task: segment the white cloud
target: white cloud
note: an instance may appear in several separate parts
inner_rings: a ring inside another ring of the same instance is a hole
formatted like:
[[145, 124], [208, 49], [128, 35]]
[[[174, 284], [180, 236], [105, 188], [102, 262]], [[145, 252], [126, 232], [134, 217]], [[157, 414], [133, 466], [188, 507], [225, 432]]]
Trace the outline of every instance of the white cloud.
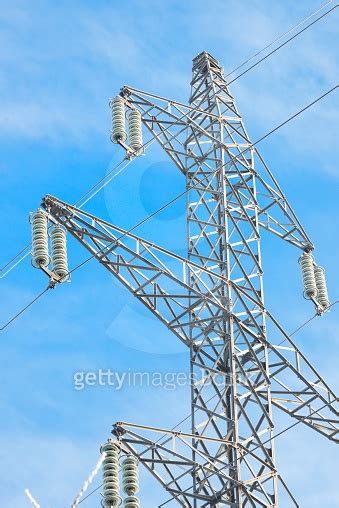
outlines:
[[[311, 11], [311, 7], [273, 5], [267, 10], [267, 2], [253, 2], [251, 7], [231, 0], [226, 3], [212, 2], [209, 10], [203, 14], [189, 2], [176, 13], [154, 3], [146, 11], [138, 1], [129, 9], [104, 6], [94, 9], [87, 7], [69, 9], [66, 16], [62, 5], [50, 9], [42, 4], [34, 10], [27, 7], [5, 9], [0, 58], [6, 72], [0, 83], [0, 92], [3, 97], [0, 131], [3, 136], [33, 139], [45, 139], [57, 143], [79, 143], [90, 142], [107, 136], [109, 117], [106, 101], [125, 83], [181, 98], [189, 95], [189, 72], [191, 53], [205, 48], [217, 54], [226, 71], [273, 39]], [[333, 42], [335, 35], [331, 31], [336, 19], [333, 13], [231, 86], [241, 110], [255, 135], [278, 123], [333, 84], [337, 75], [338, 67]], [[282, 129], [279, 134], [297, 156], [313, 153], [313, 160], [322, 161], [322, 169], [335, 172], [331, 163], [327, 161], [329, 150], [333, 145], [338, 122], [333, 95], [287, 128]], [[174, 21], [181, 32], [172, 29]]]

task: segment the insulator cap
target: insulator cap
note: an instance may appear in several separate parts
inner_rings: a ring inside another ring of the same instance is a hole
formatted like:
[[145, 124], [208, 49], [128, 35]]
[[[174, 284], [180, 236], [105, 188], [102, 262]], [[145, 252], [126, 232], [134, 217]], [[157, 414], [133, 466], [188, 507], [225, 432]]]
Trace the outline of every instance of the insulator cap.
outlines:
[[124, 508], [139, 508], [140, 506], [140, 501], [138, 498], [138, 497], [133, 496], [129, 496], [124, 499]]

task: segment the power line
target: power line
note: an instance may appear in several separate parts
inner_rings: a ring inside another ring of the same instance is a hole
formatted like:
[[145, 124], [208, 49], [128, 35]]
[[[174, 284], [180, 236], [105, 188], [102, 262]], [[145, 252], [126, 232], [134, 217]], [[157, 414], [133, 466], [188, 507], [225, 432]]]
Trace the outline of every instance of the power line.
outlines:
[[313, 17], [327, 6], [334, 2], [331, 0], [324, 4], [305, 18], [285, 32], [273, 40], [260, 50], [244, 61], [232, 70], [225, 75], [226, 78], [238, 70], [243, 67], [255, 58], [271, 47], [277, 42], [296, 29], [307, 21]]
[[[122, 238], [136, 229], [175, 202], [187, 193], [187, 189], [173, 198], [158, 209], [134, 225], [112, 242], [98, 251], [97, 253], [90, 256], [70, 270], [67, 275], [71, 274], [86, 264], [98, 254], [102, 253], [107, 254], [107, 250], [113, 246]], [[223, 165], [225, 167], [235, 161], [238, 157], [257, 145], [279, 129], [304, 112], [338, 88], [339, 84], [332, 88], [299, 110], [277, 126], [261, 137], [244, 150], [239, 153], [236, 157], [232, 157]], [[50, 287], [49, 286], [31, 302], [27, 305], [17, 314], [12, 318], [2, 327], [0, 327], [0, 331], [4, 330], [7, 326], [17, 319], [21, 314], [38, 300]]]
[[22, 314], [35, 303], [49, 290], [51, 286], [47, 286], [47, 288], [46, 288], [40, 293], [29, 303], [24, 307], [8, 321], [1, 327], [0, 326], [0, 331], [2, 331], [6, 328], [13, 322]]
[[[30, 251], [31, 243], [29, 243], [21, 250], [14, 256], [8, 261], [6, 263], [0, 270], [0, 279], [4, 277], [22, 261], [26, 257], [30, 254]], [[11, 266], [11, 263], [15, 261], [15, 260], [20, 257], [20, 259], [15, 263]], [[1, 273], [5, 270], [6, 270], [5, 273]], [[5, 269], [8, 268], [7, 270]]]
[[[81, 208], [101, 190], [109, 183], [121, 173], [134, 159], [127, 159], [124, 157], [119, 163], [115, 165], [113, 169], [108, 172], [105, 176], [98, 181], [83, 194], [80, 196], [74, 204], [74, 206]], [[31, 243], [28, 243], [27, 245], [8, 261], [6, 263], [3, 267], [0, 268], [0, 279], [3, 278], [11, 271], [28, 256], [31, 252]], [[152, 139], [142, 146], [144, 150], [152, 143], [156, 140]], [[11, 263], [19, 257], [21, 258], [15, 263], [11, 267]], [[5, 273], [1, 273], [5, 270]], [[120, 168], [119, 172], [117, 170]], [[92, 195], [90, 193], [93, 191]], [[22, 257], [19, 256], [23, 254]], [[6, 270], [7, 266], [9, 268]]]
[[[339, 85], [336, 85], [330, 89], [314, 100], [298, 111], [276, 127], [271, 130], [266, 134], [260, 138], [243, 151], [238, 154], [238, 156], [243, 154], [275, 132], [295, 118], [323, 99], [337, 89]], [[234, 161], [237, 157], [233, 157], [232, 159], [225, 164], [225, 166]]]
[[81, 504], [82, 503], [87, 499], [93, 494], [100, 489], [103, 485], [103, 484], [102, 482], [99, 486], [92, 491], [86, 496], [82, 498], [78, 504]]
[[0, 273], [5, 269], [6, 269], [9, 264], [16, 259], [22, 254], [30, 247], [31, 243], [28, 244], [14, 256], [0, 269]]
[[[295, 330], [287, 336], [290, 337], [291, 337], [303, 328], [313, 320], [320, 314], [316, 313], [315, 313], [306, 321]], [[326, 311], [328, 311], [334, 306], [339, 303], [339, 300], [337, 300], [335, 301], [327, 307]], [[277, 347], [283, 344], [287, 339], [285, 338], [275, 347]]]
[[[134, 162], [135, 157], [128, 159], [125, 158], [121, 161], [110, 171], [102, 178], [97, 182], [81, 196], [73, 205], [81, 208], [101, 190], [114, 178], [116, 178], [133, 160]], [[146, 142], [142, 145], [141, 150], [145, 151], [155, 140], [155, 138], [152, 138]], [[119, 168], [121, 169], [111, 177], [112, 173], [118, 169]], [[163, 131], [167, 131], [168, 127]], [[89, 193], [93, 191], [92, 195]], [[85, 197], [86, 199], [82, 201]], [[77, 204], [81, 202], [81, 204]]]
[[336, 9], [339, 5], [339, 4], [336, 4], [336, 5], [320, 16], [315, 20], [288, 39], [266, 55], [257, 62], [241, 73], [233, 79], [227, 83], [229, 85], [231, 84], [241, 77], [254, 68], [262, 62], [268, 58], [290, 42], [304, 32], [313, 25], [322, 19]]

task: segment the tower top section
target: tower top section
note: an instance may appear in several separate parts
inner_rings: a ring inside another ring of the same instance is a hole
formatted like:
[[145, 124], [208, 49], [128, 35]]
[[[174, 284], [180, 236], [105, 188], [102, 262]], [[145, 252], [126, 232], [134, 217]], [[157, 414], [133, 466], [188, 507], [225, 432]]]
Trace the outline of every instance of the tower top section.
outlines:
[[[193, 69], [200, 66], [203, 68], [199, 69], [203, 72], [206, 72], [208, 65], [214, 69], [212, 70], [218, 70], [219, 72], [223, 72], [223, 68], [222, 67], [219, 63], [211, 54], [206, 51], [203, 51], [193, 58]], [[207, 67], [203, 67], [204, 65]]]

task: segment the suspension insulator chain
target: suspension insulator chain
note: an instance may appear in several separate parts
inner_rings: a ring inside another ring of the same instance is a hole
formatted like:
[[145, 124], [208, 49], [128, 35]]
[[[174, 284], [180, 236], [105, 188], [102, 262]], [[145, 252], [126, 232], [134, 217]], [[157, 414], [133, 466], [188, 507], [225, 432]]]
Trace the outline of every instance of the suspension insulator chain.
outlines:
[[116, 96], [111, 102], [110, 104], [112, 112], [112, 131], [111, 138], [112, 142], [116, 143], [121, 142], [125, 143], [127, 136], [125, 125], [125, 105], [124, 101], [121, 96]]
[[328, 294], [324, 268], [315, 265], [314, 270], [315, 278], [317, 290], [317, 300], [322, 307], [324, 309], [328, 308], [330, 305]]
[[53, 226], [50, 233], [51, 241], [51, 250], [52, 268], [54, 273], [60, 277], [62, 282], [66, 281], [69, 276], [67, 254], [66, 231], [62, 227], [58, 226]]
[[32, 228], [32, 265], [37, 268], [46, 267], [49, 265], [48, 238], [48, 233], [47, 228], [48, 222], [46, 214], [42, 210], [38, 210], [31, 215], [30, 220]]
[[300, 258], [299, 261], [301, 268], [302, 276], [304, 291], [304, 295], [306, 299], [316, 298], [317, 294], [317, 287], [315, 278], [314, 267], [314, 263], [313, 256], [309, 253], [305, 252]]
[[136, 458], [129, 456], [122, 463], [122, 471], [123, 489], [127, 496], [124, 500], [124, 508], [140, 508], [140, 503], [139, 499], [135, 495], [139, 490], [138, 462]]
[[115, 508], [121, 504], [121, 498], [119, 494], [119, 448], [112, 442], [109, 441], [101, 447], [100, 452], [106, 454], [103, 464], [103, 498], [101, 503], [104, 508]]
[[141, 115], [138, 110], [131, 110], [128, 116], [129, 136], [129, 145], [132, 150], [139, 154], [141, 150], [143, 145], [142, 132], [142, 126]]

